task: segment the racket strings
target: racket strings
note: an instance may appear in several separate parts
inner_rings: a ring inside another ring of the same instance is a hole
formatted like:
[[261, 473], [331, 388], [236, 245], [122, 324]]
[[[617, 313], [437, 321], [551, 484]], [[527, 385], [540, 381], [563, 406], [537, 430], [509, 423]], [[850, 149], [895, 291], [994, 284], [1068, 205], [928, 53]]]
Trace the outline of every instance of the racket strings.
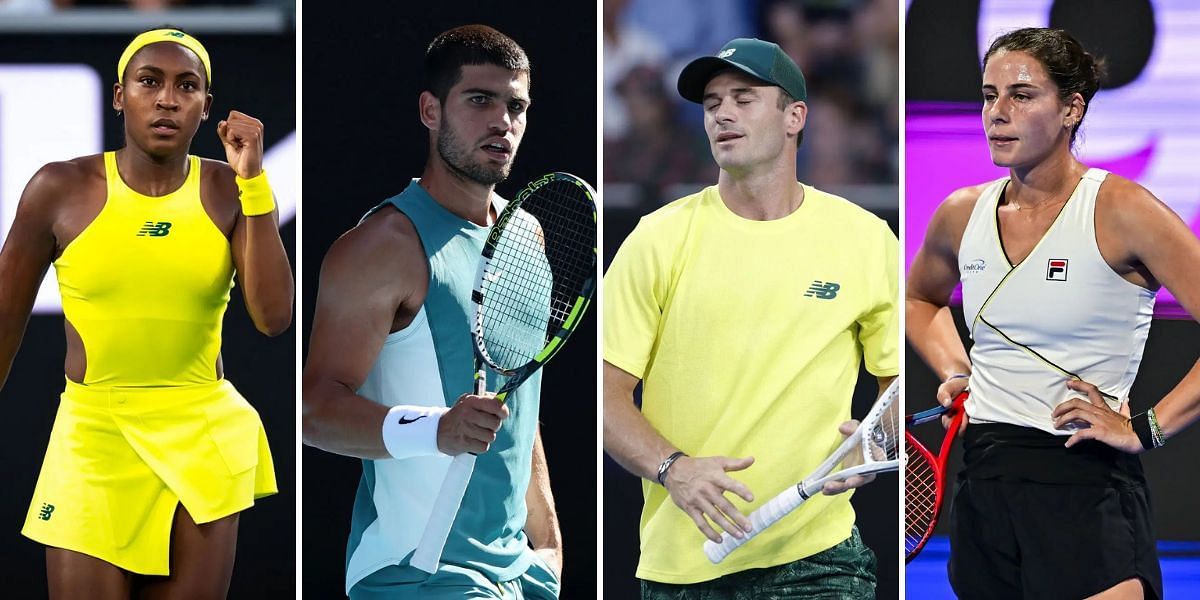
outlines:
[[893, 402], [886, 410], [882, 411], [877, 422], [873, 424], [867, 434], [865, 452], [868, 461], [893, 461], [899, 459], [899, 441], [903, 434], [900, 427], [900, 418], [898, 406]]
[[907, 556], [917, 549], [928, 535], [935, 521], [937, 505], [937, 474], [925, 453], [921, 452], [906, 441], [905, 454], [905, 551]]
[[492, 233], [494, 248], [484, 267], [481, 306], [476, 327], [484, 358], [500, 371], [516, 369], [532, 361], [556, 336], [574, 312], [581, 296], [588, 296], [595, 268], [596, 231], [593, 204], [581, 195], [587, 192], [570, 181], [558, 180], [543, 185], [528, 196], [518, 198], [519, 208]]

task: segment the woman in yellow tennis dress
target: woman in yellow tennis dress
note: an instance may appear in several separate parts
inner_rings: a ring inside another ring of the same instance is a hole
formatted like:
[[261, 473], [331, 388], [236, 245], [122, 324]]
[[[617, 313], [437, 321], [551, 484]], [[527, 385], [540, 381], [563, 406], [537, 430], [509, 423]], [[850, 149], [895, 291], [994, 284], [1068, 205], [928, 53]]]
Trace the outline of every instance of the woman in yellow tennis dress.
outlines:
[[50, 596], [55, 598], [224, 597], [230, 585], [239, 513], [260, 497], [277, 492], [270, 452], [258, 414], [224, 377], [220, 356], [222, 319], [237, 272], [252, 321], [266, 335], [275, 335], [290, 327], [293, 296], [291, 269], [278, 233], [274, 200], [262, 168], [262, 123], [235, 110], [216, 126], [229, 164], [188, 155], [190, 144], [211, 107], [212, 68], [206, 50], [194, 37], [176, 30], [158, 29], [136, 36], [120, 58], [112, 105], [125, 116], [125, 145], [121, 150], [44, 165], [27, 185], [0, 258], [0, 386], [5, 382], [42, 278], [53, 263], [62, 297], [67, 344], [66, 386], [22, 533], [45, 545]]

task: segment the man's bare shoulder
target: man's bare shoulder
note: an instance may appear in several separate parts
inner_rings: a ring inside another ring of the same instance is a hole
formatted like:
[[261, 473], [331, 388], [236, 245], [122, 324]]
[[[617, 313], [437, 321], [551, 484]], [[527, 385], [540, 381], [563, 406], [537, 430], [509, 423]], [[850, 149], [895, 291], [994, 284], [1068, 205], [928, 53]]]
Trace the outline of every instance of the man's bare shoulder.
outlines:
[[323, 285], [330, 277], [343, 281], [348, 278], [374, 282], [387, 287], [393, 282], [410, 281], [417, 277], [425, 277], [427, 263], [418, 233], [411, 220], [401, 212], [389, 206], [385, 206], [348, 231], [336, 240], [325, 257], [322, 272]]
[[370, 215], [340, 238], [339, 242], [373, 251], [386, 247], [396, 254], [415, 254], [417, 258], [424, 259], [424, 254], [419, 235], [411, 219], [402, 212], [389, 205], [386, 205]]

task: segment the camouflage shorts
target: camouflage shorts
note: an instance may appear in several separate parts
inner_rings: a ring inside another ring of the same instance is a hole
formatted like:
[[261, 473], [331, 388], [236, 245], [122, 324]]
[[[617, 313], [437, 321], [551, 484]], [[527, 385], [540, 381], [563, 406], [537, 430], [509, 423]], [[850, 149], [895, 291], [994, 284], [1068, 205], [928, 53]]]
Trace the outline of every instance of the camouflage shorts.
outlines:
[[873, 552], [863, 544], [856, 527], [848, 539], [823, 552], [797, 561], [774, 567], [742, 571], [701, 583], [679, 585], [641, 580], [641, 600], [768, 600], [803, 599], [873, 600], [875, 596], [876, 574], [876, 560]]

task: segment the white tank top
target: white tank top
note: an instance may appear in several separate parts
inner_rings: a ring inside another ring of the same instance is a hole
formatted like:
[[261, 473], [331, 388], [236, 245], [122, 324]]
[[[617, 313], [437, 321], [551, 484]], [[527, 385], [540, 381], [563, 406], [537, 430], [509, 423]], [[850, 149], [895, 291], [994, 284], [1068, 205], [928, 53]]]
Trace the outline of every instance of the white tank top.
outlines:
[[[351, 550], [347, 566], [346, 592], [358, 581], [382, 567], [399, 563], [414, 550], [423, 532], [423, 527], [414, 527], [413, 523], [425, 523], [431, 515], [438, 490], [452, 460], [448, 455], [410, 457], [406, 459], [379, 459], [373, 461], [375, 483], [372, 496], [377, 517], [365, 530], [358, 545]], [[444, 406], [444, 399], [432, 334], [424, 306], [407, 327], [388, 336], [367, 378], [356, 393], [385, 406], [408, 405]]]
[[1055, 429], [1050, 414], [1055, 406], [1080, 394], [1065, 387], [1074, 376], [1098, 387], [1114, 410], [1126, 398], [1137, 373], [1152, 318], [1155, 293], [1121, 278], [1103, 259], [1096, 242], [1094, 216], [1097, 193], [1108, 172], [1090, 168], [1041, 240], [1021, 263], [1012, 266], [1004, 251], [999, 233], [997, 205], [1009, 179], [1000, 179], [987, 186], [972, 211], [958, 254], [965, 319], [974, 342], [970, 355], [973, 367], [966, 410], [972, 422], [1013, 424], [1068, 436], [1072, 431]]

